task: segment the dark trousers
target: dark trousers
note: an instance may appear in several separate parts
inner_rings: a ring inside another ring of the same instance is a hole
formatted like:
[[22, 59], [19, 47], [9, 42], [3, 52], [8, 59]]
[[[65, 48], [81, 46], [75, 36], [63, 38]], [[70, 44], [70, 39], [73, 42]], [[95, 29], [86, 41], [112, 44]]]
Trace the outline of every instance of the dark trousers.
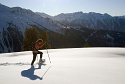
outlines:
[[33, 65], [36, 59], [37, 54], [40, 54], [40, 59], [42, 59], [42, 57], [43, 53], [39, 51], [37, 52], [39, 53], [34, 53], [33, 51], [33, 59], [31, 63], [31, 65]]

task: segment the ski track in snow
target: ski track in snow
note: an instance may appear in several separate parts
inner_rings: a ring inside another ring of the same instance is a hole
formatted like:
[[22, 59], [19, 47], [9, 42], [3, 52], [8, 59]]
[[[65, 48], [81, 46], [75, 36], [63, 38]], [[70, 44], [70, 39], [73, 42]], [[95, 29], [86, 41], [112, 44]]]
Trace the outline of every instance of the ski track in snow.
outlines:
[[[43, 54], [43, 58], [46, 59], [45, 65], [40, 66], [36, 64], [38, 62], [37, 58], [34, 65], [34, 67], [31, 67], [30, 62], [32, 61], [32, 53], [31, 51], [25, 52], [20, 52], [8, 53], [0, 54], [0, 64], [5, 63], [11, 64], [9, 65], [0, 65], [0, 84], [14, 84], [12, 83], [19, 84], [125, 84], [125, 48], [70, 48], [66, 49], [52, 49], [48, 50], [50, 58], [52, 63], [50, 64], [47, 52], [45, 51], [47, 50], [42, 50]], [[19, 65], [22, 63], [28, 63], [26, 62], [30, 63], [28, 65]]]

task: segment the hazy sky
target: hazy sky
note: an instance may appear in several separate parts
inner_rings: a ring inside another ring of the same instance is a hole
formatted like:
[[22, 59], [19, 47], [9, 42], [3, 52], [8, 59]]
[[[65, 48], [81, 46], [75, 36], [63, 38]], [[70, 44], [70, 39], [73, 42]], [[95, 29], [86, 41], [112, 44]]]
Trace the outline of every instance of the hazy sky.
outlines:
[[101, 14], [106, 13], [107, 13], [113, 16], [116, 16], [125, 15], [125, 0], [0, 0], [0, 3], [10, 7], [13, 7], [18, 6], [24, 8], [29, 9], [35, 12], [42, 12], [46, 13], [50, 15], [56, 15], [62, 13], [69, 13], [81, 11], [85, 13], [92, 12], [103, 13]]

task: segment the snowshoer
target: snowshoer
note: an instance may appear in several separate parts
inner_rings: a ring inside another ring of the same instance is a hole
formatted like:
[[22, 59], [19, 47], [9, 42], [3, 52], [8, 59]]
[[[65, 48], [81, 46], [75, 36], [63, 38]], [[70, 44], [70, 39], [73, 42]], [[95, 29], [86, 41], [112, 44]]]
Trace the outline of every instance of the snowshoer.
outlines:
[[42, 63], [43, 62], [42, 59], [43, 52], [39, 51], [45, 44], [45, 41], [44, 43], [42, 39], [38, 39], [35, 43], [33, 43], [32, 51], [33, 55], [33, 59], [31, 63], [31, 65], [33, 65], [36, 59], [37, 54], [40, 54], [40, 58], [39, 63]]

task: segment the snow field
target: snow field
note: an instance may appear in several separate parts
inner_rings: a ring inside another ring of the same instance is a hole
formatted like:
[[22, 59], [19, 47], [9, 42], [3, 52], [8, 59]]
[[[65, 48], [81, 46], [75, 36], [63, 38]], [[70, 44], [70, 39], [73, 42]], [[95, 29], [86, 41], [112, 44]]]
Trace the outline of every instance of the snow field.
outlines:
[[[20, 84], [24, 83], [25, 84], [42, 84], [40, 83], [45, 84], [125, 84], [125, 66], [124, 68], [125, 62], [125, 49], [123, 48], [70, 48], [66, 49], [52, 49], [48, 50], [50, 58], [52, 63], [50, 64], [49, 62], [48, 55], [46, 52], [46, 50], [40, 50], [44, 52], [43, 57], [45, 59], [46, 59], [45, 65], [42, 65], [41, 68], [37, 68], [39, 67], [38, 65], [34, 65], [35, 69], [31, 69], [31, 66], [29, 65], [5, 65], [7, 66], [0, 65], [0, 76], [1, 74], [0, 81], [1, 79], [0, 84], [14, 84], [12, 83]], [[26, 63], [26, 62], [30, 63], [32, 59], [32, 53], [30, 51], [26, 52], [10, 53], [0, 54], [0, 63], [6, 63], [4, 62], [13, 63], [17, 63], [22, 62]], [[37, 58], [36, 61], [37, 63]]]

